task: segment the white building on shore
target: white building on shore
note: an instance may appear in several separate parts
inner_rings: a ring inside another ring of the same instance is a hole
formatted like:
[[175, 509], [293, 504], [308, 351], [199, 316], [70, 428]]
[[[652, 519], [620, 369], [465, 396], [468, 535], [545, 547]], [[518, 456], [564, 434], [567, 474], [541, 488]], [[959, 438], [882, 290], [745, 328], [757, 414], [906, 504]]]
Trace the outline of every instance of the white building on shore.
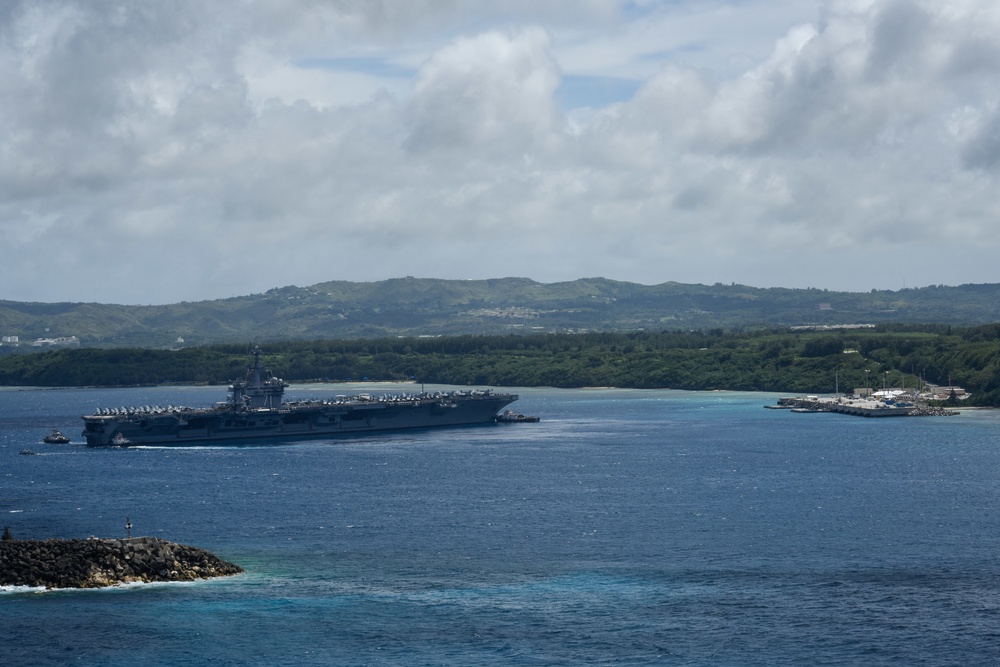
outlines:
[[68, 337], [44, 338], [38, 338], [31, 344], [35, 347], [78, 347], [80, 343], [79, 339], [75, 336], [70, 336]]

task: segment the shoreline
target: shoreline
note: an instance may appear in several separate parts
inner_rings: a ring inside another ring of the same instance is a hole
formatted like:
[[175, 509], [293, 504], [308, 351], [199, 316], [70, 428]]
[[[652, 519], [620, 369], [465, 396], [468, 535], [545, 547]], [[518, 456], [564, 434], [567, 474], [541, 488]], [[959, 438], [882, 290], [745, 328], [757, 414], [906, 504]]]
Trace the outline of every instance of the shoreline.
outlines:
[[5, 595], [24, 595], [31, 594], [89, 592], [98, 591], [124, 591], [134, 589], [142, 589], [162, 587], [174, 587], [191, 586], [212, 583], [224, 578], [229, 579], [241, 576], [245, 573], [239, 573], [223, 577], [199, 578], [190, 580], [168, 581], [131, 581], [111, 584], [98, 587], [49, 587], [41, 586], [0, 584], [0, 599]]

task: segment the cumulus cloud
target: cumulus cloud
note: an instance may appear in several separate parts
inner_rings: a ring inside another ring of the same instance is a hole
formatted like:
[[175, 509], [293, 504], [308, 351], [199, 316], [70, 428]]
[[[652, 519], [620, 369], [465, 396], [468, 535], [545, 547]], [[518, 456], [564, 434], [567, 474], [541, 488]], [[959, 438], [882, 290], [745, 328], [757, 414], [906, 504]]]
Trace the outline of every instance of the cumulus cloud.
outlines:
[[[448, 278], [520, 275], [546, 281], [597, 275], [649, 283], [669, 280], [862, 289], [933, 283], [994, 282], [1000, 277], [986, 257], [995, 250], [1000, 130], [999, 10], [988, 0], [836, 0], [815, 3], [804, 20], [781, 18], [804, 3], [629, 3], [610, 0], [542, 3], [368, 2], [133, 3], [27, 0], [5, 5], [0, 14], [0, 256], [6, 269], [1, 297], [16, 300], [87, 300], [144, 303], [211, 298], [334, 279], [374, 280], [408, 274]], [[562, 87], [587, 78], [630, 81], [617, 101], [562, 94]]]
[[523, 151], [552, 131], [555, 123], [554, 95], [560, 75], [547, 51], [548, 39], [542, 30], [533, 28], [512, 35], [490, 32], [471, 38], [461, 38], [433, 55], [418, 73], [409, 112], [411, 127], [410, 143], [418, 149], [441, 148], [458, 149], [475, 153], [487, 145], [505, 151]]

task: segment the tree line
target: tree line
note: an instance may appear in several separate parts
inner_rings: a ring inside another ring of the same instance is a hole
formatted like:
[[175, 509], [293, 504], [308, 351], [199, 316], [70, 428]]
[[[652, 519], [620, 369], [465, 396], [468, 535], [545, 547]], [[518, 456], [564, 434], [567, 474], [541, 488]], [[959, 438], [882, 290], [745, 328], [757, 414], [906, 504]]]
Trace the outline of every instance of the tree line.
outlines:
[[[619, 387], [829, 393], [867, 386], [912, 387], [921, 382], [961, 386], [972, 393], [971, 404], [1000, 407], [1000, 324], [971, 327], [884, 325], [872, 330], [802, 331], [769, 328], [755, 331], [696, 331], [515, 335], [473, 335], [371, 339], [260, 342], [265, 364], [286, 381], [353, 381], [414, 380], [419, 382], [486, 386]], [[0, 357], [0, 386], [120, 386], [171, 383], [225, 383], [244, 376], [250, 345], [217, 344], [170, 351], [133, 348], [59, 350]]]

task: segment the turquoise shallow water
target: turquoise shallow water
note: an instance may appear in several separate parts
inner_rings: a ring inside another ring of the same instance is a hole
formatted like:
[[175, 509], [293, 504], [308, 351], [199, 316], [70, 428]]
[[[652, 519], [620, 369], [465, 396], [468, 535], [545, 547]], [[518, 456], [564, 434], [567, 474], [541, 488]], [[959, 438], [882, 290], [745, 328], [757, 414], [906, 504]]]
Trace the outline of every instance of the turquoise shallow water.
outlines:
[[[870, 419], [764, 410], [772, 395], [610, 390], [523, 390], [518, 410], [543, 416], [543, 422], [252, 447], [102, 450], [39, 443], [53, 426], [79, 440], [79, 415], [100, 405], [205, 404], [221, 399], [219, 387], [125, 390], [0, 391], [0, 515], [17, 538], [120, 536], [128, 514], [135, 532], [205, 547], [247, 568], [240, 577], [190, 584], [138, 586], [100, 591], [0, 592], [0, 646], [4, 664], [169, 665], [313, 664], [318, 665], [695, 665], [994, 664], [1000, 644], [1000, 574], [995, 503], [1000, 477], [1000, 414], [978, 410], [947, 418]], [[342, 386], [292, 386], [289, 396], [346, 393]]]

